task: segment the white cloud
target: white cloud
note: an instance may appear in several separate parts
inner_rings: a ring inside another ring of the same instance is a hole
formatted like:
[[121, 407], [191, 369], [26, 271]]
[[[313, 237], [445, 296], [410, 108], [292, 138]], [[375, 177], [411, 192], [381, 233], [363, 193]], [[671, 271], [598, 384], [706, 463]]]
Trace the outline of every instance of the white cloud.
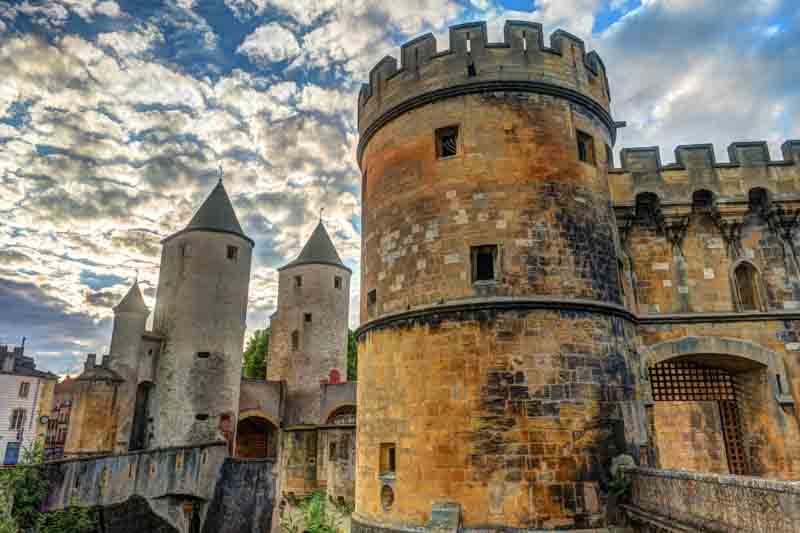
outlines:
[[101, 46], [107, 46], [113, 49], [121, 56], [127, 56], [139, 54], [149, 50], [154, 46], [165, 41], [159, 30], [153, 26], [148, 26], [139, 31], [111, 32], [102, 33], [98, 36], [97, 41]]
[[237, 49], [237, 53], [245, 55], [254, 63], [265, 64], [293, 59], [300, 53], [300, 46], [293, 33], [278, 23], [269, 23], [258, 28], [249, 35], [245, 39]]

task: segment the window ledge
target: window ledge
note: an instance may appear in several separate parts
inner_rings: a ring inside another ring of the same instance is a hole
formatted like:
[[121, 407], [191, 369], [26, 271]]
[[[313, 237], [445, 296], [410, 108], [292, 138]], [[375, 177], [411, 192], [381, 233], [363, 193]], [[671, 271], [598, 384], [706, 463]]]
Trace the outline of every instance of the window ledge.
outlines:
[[496, 286], [500, 284], [500, 280], [494, 279], [492, 280], [483, 280], [473, 281], [471, 285], [481, 287], [490, 286]]
[[454, 154], [456, 155], [444, 156], [437, 156], [437, 160], [442, 161], [455, 159], [459, 157], [459, 154]]
[[386, 482], [390, 482], [395, 480], [396, 478], [396, 473], [394, 472], [383, 472], [378, 475], [378, 477], [381, 481]]
[[785, 407], [794, 406], [795, 402], [792, 396], [787, 394], [776, 395], [776, 399], [780, 405]]

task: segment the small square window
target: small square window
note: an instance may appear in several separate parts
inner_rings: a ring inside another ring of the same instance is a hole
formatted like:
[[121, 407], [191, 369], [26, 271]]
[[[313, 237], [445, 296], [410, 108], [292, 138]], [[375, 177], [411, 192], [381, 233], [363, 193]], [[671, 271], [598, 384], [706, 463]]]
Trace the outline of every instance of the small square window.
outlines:
[[232, 260], [230, 261], [237, 262], [238, 260], [238, 247], [232, 246], [228, 246], [227, 249], [227, 259]]
[[299, 288], [302, 287], [302, 281], [303, 283], [302, 276], [296, 276], [294, 277], [295, 287]]
[[373, 310], [376, 305], [377, 301], [377, 294], [376, 289], [373, 289], [367, 292], [367, 303], [368, 307], [373, 308]]
[[498, 245], [483, 245], [481, 246], [475, 246], [471, 248], [472, 283], [478, 282], [495, 281], [497, 278], [497, 265]]
[[379, 471], [380, 475], [393, 474], [396, 472], [396, 447], [394, 443], [381, 443], [380, 448], [380, 467]]
[[312, 314], [310, 313], [304, 313], [304, 322], [307, 323], [311, 323], [312, 321]]
[[22, 398], [27, 398], [29, 394], [30, 387], [30, 383], [28, 382], [22, 382], [20, 385], [19, 393], [19, 397]]
[[197, 352], [197, 357], [205, 359], [210, 357], [210, 352], [204, 351], [200, 351], [202, 352]]
[[334, 288], [337, 289], [341, 289], [342, 285], [342, 278], [339, 276], [335, 276], [334, 279]]
[[589, 164], [595, 165], [595, 159], [594, 142], [592, 136], [579, 130], [577, 130], [578, 155], [580, 160]]
[[437, 157], [442, 158], [451, 157], [457, 155], [458, 147], [458, 137], [459, 129], [457, 125], [448, 127], [437, 129], [435, 133], [436, 137], [436, 143]]

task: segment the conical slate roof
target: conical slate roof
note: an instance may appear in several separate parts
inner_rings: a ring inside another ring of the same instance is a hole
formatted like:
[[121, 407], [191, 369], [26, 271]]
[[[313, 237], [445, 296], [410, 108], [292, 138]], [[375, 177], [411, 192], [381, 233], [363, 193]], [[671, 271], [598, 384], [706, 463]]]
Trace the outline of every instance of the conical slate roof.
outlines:
[[149, 314], [149, 310], [145, 303], [137, 281], [136, 280], [127, 293], [117, 305], [113, 308], [115, 313], [124, 312], [137, 312], [147, 314]]
[[168, 237], [165, 241], [183, 233], [191, 231], [206, 231], [226, 233], [237, 235], [248, 241], [253, 245], [254, 241], [244, 234], [228, 195], [220, 179], [215, 187], [184, 229]]
[[279, 269], [280, 270], [300, 265], [309, 264], [325, 264], [339, 267], [349, 271], [351, 270], [344, 265], [321, 220], [320, 221], [296, 259]]

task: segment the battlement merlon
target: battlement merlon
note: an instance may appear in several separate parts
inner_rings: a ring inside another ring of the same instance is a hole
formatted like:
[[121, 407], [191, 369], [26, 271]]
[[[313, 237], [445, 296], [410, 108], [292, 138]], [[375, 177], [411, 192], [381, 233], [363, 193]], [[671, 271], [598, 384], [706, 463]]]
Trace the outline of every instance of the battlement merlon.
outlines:
[[771, 160], [767, 141], [735, 142], [728, 147], [729, 163], [718, 163], [713, 144], [680, 145], [675, 150], [675, 163], [662, 164], [659, 147], [646, 147], [628, 148], [621, 150], [621, 168], [610, 169], [609, 178], [613, 203], [618, 206], [635, 205], [637, 195], [644, 193], [654, 193], [662, 204], [676, 204], [691, 205], [693, 194], [700, 190], [708, 190], [719, 200], [733, 202], [747, 202], [751, 189], [764, 188], [773, 200], [791, 200], [800, 199], [800, 140], [788, 140], [782, 146], [783, 160]]
[[609, 112], [610, 95], [605, 66], [596, 51], [587, 54], [582, 40], [562, 30], [555, 31], [550, 37], [550, 47], [545, 46], [542, 25], [538, 23], [510, 20], [505, 23], [503, 43], [488, 43], [486, 22], [475, 22], [454, 26], [449, 28], [450, 48], [441, 52], [437, 51], [437, 42], [432, 34], [427, 34], [401, 45], [400, 69], [395, 58], [386, 55], [370, 72], [369, 83], [362, 86], [358, 100], [358, 123], [362, 141], [359, 146], [359, 160], [364, 146], [373, 132], [397, 115], [439, 99], [471, 93], [502, 91], [533, 92], [565, 97], [583, 105], [595, 113], [609, 128], [611, 137], [615, 138], [617, 127]]

